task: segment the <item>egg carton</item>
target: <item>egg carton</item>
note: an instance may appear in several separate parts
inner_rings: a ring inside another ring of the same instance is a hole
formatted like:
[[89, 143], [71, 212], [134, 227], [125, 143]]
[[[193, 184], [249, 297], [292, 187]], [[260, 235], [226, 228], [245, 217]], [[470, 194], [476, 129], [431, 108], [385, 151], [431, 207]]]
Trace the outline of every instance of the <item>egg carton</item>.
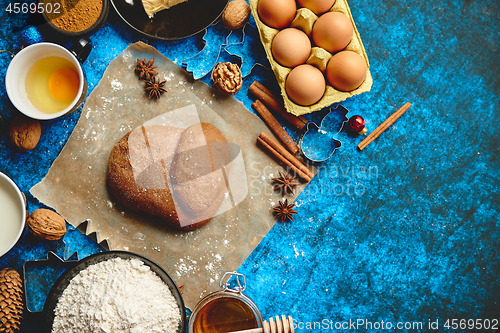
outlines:
[[[258, 14], [257, 7], [259, 0], [249, 0], [252, 13], [257, 25], [262, 43], [281, 90], [281, 95], [283, 96], [285, 108], [291, 113], [298, 116], [320, 110], [331, 105], [345, 100], [350, 97], [366, 92], [370, 91], [373, 81], [370, 71], [370, 64], [363, 44], [359, 33], [354, 22], [350, 9], [346, 0], [336, 0], [330, 11], [340, 12], [348, 16], [353, 26], [353, 36], [350, 42], [344, 50], [353, 51], [362, 56], [366, 63], [367, 67], [366, 77], [363, 83], [356, 89], [348, 92], [340, 91], [336, 89], [327, 83], [326, 90], [322, 98], [315, 104], [308, 106], [302, 106], [295, 103], [288, 98], [285, 88], [285, 80], [291, 69], [283, 66], [276, 62], [272, 54], [271, 47], [272, 40], [280, 30], [268, 26], [261, 21]], [[294, 20], [289, 27], [293, 27], [303, 30], [309, 37], [313, 25], [318, 16], [310, 10], [306, 8], [298, 8], [296, 16]], [[313, 45], [312, 51], [306, 63], [316, 66], [324, 73], [328, 60], [334, 55], [321, 48]]]

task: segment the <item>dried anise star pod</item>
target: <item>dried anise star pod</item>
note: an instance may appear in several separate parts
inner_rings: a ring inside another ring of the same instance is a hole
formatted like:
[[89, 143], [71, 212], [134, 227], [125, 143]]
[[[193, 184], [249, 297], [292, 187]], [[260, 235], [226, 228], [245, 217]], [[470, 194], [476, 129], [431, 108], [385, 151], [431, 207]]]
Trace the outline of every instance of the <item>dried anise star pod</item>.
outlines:
[[274, 187], [274, 191], [278, 190], [282, 193], [282, 197], [289, 193], [294, 195], [294, 186], [299, 185], [299, 183], [298, 182], [294, 182], [295, 178], [294, 176], [289, 174], [288, 172], [286, 176], [283, 172], [279, 171], [279, 177], [275, 178], [272, 179], [273, 182], [278, 184]]
[[135, 70], [135, 71], [139, 73], [139, 78], [142, 79], [149, 80], [153, 78], [159, 73], [153, 70], [157, 67], [153, 66], [154, 62], [154, 58], [146, 62], [145, 58], [144, 60], [137, 59], [137, 66]]
[[274, 207], [273, 210], [275, 214], [275, 217], [282, 222], [286, 221], [287, 220], [293, 221], [293, 215], [298, 213], [293, 209], [292, 208], [296, 205], [294, 204], [288, 204], [288, 199], [286, 199], [282, 202], [280, 201], [277, 207]]
[[149, 98], [155, 97], [155, 98], [159, 99], [161, 93], [167, 92], [167, 90], [163, 88], [166, 82], [167, 81], [160, 81], [153, 77], [150, 80], [146, 81], [146, 88], [143, 90], [149, 93]]

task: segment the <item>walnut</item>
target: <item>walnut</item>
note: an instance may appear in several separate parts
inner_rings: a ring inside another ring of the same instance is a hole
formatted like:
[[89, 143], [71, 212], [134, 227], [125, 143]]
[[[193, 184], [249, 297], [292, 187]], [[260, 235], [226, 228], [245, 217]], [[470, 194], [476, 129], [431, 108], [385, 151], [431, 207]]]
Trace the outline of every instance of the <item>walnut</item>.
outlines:
[[46, 209], [37, 209], [31, 214], [27, 220], [27, 222], [30, 232], [37, 237], [46, 240], [58, 240], [63, 237], [66, 233], [66, 223], [64, 219], [58, 214], [50, 210]]
[[246, 22], [248, 22], [250, 15], [250, 7], [245, 0], [233, 0], [227, 5], [222, 15], [222, 21], [225, 27], [232, 29], [238, 29], [244, 26]]
[[223, 63], [219, 62], [215, 67], [212, 72], [212, 79], [216, 87], [222, 92], [226, 94], [235, 94], [239, 91], [242, 86], [242, 76], [240, 68], [235, 64], [228, 62]]
[[29, 118], [25, 116], [17, 116], [13, 121], [10, 127], [10, 139], [12, 144], [19, 150], [23, 152], [34, 149], [38, 143], [41, 135], [41, 126], [39, 121], [34, 119]]

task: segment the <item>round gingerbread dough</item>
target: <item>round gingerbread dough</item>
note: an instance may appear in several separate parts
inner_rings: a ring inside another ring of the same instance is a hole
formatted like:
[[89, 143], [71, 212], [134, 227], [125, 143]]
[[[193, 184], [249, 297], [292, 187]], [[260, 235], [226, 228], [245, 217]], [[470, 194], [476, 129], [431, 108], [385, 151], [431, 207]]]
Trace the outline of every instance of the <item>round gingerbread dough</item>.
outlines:
[[213, 125], [201, 122], [186, 129], [157, 125], [140, 127], [125, 135], [113, 148], [108, 161], [107, 180], [109, 189], [121, 204], [135, 211], [158, 216], [172, 227], [183, 230], [194, 230], [208, 223], [218, 209], [224, 198], [226, 187], [223, 170], [220, 166], [228, 162], [230, 156], [224, 135]]

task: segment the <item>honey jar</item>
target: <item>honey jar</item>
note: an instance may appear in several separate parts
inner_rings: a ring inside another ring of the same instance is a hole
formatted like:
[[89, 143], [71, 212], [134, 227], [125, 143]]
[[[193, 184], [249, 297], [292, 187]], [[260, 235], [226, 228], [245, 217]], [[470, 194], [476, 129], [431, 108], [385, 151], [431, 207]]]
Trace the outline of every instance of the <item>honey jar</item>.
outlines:
[[[242, 293], [246, 288], [246, 283], [244, 275], [234, 272], [227, 272], [220, 281], [220, 286], [221, 290], [211, 293], [202, 299], [196, 306], [193, 311], [189, 321], [189, 333], [223, 333], [258, 328], [262, 328], [262, 316], [260, 311], [253, 301]], [[230, 288], [230, 280], [235, 279], [237, 286]]]

